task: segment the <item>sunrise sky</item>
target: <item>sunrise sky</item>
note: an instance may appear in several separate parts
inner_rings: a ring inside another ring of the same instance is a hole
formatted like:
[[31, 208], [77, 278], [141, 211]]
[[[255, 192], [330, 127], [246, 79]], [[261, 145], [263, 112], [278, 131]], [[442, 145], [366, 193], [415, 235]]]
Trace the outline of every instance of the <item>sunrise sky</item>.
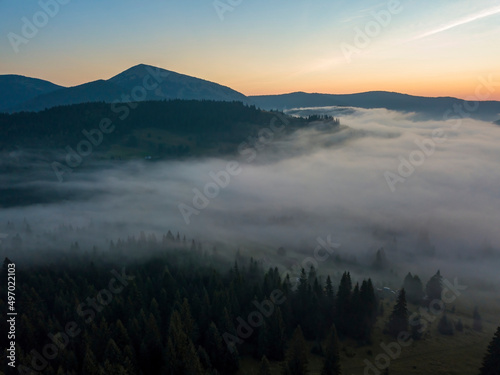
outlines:
[[[216, 11], [213, 0], [74, 0], [68, 1], [44, 21], [39, 1], [0, 0], [0, 74], [18, 74], [45, 79], [61, 85], [76, 85], [98, 79], [107, 79], [136, 64], [143, 63], [220, 83], [248, 95], [287, 93], [297, 91], [332, 93], [349, 93], [376, 90], [394, 91], [416, 95], [469, 97], [473, 95], [481, 77], [491, 77], [500, 82], [500, 3], [496, 0], [403, 0], [396, 2], [329, 0], [221, 0], [220, 4], [237, 4], [220, 16]], [[17, 46], [17, 54], [11, 42], [14, 33], [23, 38], [23, 17], [33, 22], [33, 16], [40, 26], [37, 34]], [[358, 29], [370, 33], [366, 47], [354, 41]], [[374, 13], [387, 15], [392, 11], [390, 20], [376, 21]], [[500, 101], [500, 84], [490, 98]], [[349, 59], [341, 49], [351, 48]], [[56, 0], [41, 0], [49, 3]]]

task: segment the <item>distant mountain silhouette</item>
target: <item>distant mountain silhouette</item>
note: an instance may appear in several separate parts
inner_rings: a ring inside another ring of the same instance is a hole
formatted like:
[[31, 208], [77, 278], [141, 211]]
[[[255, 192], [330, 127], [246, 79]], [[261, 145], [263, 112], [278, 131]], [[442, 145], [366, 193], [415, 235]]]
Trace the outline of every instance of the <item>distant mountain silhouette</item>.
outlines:
[[[340, 106], [349, 106], [363, 108], [386, 108], [392, 110], [407, 112], [418, 112], [421, 117], [439, 119], [443, 119], [448, 110], [454, 111], [455, 105], [464, 105], [464, 100], [451, 97], [423, 97], [383, 91], [375, 91], [353, 94], [323, 94], [298, 92], [280, 95], [252, 96], [249, 97], [255, 105], [263, 109], [277, 109], [281, 110], [294, 108], [309, 107]], [[498, 119], [500, 112], [500, 102], [496, 101], [485, 101], [480, 103], [479, 107], [475, 110], [471, 111], [464, 110], [466, 117], [476, 118], [487, 121], [494, 121]], [[454, 118], [459, 115], [450, 113], [448, 118]]]
[[30, 100], [40, 95], [46, 94], [62, 88], [63, 87], [44, 80], [17, 75], [0, 75], [0, 111], [7, 111], [8, 109]]
[[[276, 109], [280, 110], [305, 107], [314, 107], [337, 106], [367, 108], [383, 108], [406, 112], [416, 112], [419, 118], [443, 119], [449, 110], [448, 118], [458, 117], [457, 113], [452, 113], [458, 105], [465, 105], [463, 100], [451, 97], [423, 97], [383, 91], [377, 91], [352, 94], [325, 94], [298, 92], [280, 95], [253, 96], [248, 97], [228, 87], [212, 82], [143, 64], [139, 64], [107, 80], [99, 80], [72, 87], [63, 87], [43, 80], [13, 75], [0, 75], [0, 112], [38, 111], [62, 105], [96, 102], [111, 102], [150, 101], [176, 99], [225, 101], [240, 101], [247, 104], [254, 104], [262, 109]], [[466, 116], [500, 124], [500, 101], [485, 101], [471, 111], [463, 110]]]
[[[119, 101], [124, 102], [152, 100], [181, 99], [248, 102], [247, 96], [227, 87], [208, 81], [151, 66], [140, 64], [129, 69], [107, 80], [99, 80], [72, 87], [62, 87], [45, 82], [54, 89], [39, 90], [39, 92], [33, 92], [27, 84], [23, 86], [16, 82], [9, 83], [5, 76], [0, 76], [0, 82], [5, 81], [4, 85], [0, 87], [2, 94], [7, 96], [13, 85], [21, 94], [0, 105], [0, 111], [16, 112], [23, 111], [38, 111], [57, 106], [93, 102], [111, 102]], [[26, 92], [22, 91], [25, 86]]]
[[14, 111], [38, 111], [62, 105], [67, 105], [94, 102], [111, 102], [120, 97], [124, 89], [107, 81], [99, 80], [77, 86], [62, 89], [38, 96], [13, 108]]
[[147, 100], [181, 99], [196, 100], [237, 101], [248, 102], [248, 98], [244, 95], [228, 87], [217, 84], [209, 81], [170, 71], [141, 64], [128, 69], [107, 81], [124, 88], [129, 95], [134, 88], [143, 86], [144, 76], [149, 75], [153, 76], [152, 82], [158, 82], [153, 78], [159, 74], [159, 87], [153, 90], [147, 90]]

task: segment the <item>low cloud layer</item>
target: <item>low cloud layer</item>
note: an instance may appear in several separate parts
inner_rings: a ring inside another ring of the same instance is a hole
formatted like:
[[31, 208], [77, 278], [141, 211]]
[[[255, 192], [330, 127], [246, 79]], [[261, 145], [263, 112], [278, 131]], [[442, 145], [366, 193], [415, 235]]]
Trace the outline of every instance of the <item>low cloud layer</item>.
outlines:
[[[319, 124], [264, 143], [260, 149], [248, 150], [233, 159], [239, 164], [227, 164], [232, 160], [210, 159], [176, 162], [131, 162], [118, 165], [95, 166], [76, 171], [67, 182], [59, 183], [48, 166], [26, 175], [15, 186], [27, 186], [66, 198], [49, 203], [5, 208], [0, 211], [0, 232], [9, 220], [20, 225], [25, 218], [36, 233], [53, 230], [63, 224], [78, 227], [92, 226], [93, 236], [80, 239], [84, 244], [146, 231], [160, 234], [170, 230], [207, 241], [221, 241], [239, 247], [285, 247], [309, 252], [317, 237], [330, 235], [333, 240], [341, 244], [343, 252], [368, 261], [378, 247], [385, 246], [390, 257], [396, 257], [406, 263], [421, 257], [418, 239], [426, 232], [437, 252], [432, 264], [446, 268], [450, 264], [471, 275], [479, 270], [493, 276], [499, 265], [500, 179], [498, 164], [500, 157], [500, 128], [489, 123], [467, 119], [455, 119], [447, 121], [416, 121], [415, 116], [381, 109], [328, 108], [290, 110], [293, 115], [327, 114], [340, 117], [342, 127]], [[198, 200], [207, 208], [197, 208], [193, 202], [197, 190], [203, 192], [211, 182], [208, 192], [215, 197]], [[216, 192], [213, 175], [228, 178]], [[179, 205], [192, 209], [188, 215], [182, 214]], [[60, 240], [69, 244], [74, 234], [65, 238], [62, 233]], [[395, 238], [398, 252], [391, 248]], [[427, 149], [418, 148], [420, 143], [426, 145]]]

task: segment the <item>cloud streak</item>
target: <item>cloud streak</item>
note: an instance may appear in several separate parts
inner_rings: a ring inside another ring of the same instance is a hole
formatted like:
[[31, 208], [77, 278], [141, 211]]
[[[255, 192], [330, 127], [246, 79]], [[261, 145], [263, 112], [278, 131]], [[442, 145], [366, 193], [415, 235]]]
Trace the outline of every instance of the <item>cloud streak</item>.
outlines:
[[500, 6], [496, 6], [482, 11], [466, 17], [454, 21], [435, 29], [429, 31], [419, 35], [409, 40], [410, 41], [414, 41], [426, 38], [430, 36], [438, 34], [460, 26], [488, 17], [495, 15], [500, 13]]

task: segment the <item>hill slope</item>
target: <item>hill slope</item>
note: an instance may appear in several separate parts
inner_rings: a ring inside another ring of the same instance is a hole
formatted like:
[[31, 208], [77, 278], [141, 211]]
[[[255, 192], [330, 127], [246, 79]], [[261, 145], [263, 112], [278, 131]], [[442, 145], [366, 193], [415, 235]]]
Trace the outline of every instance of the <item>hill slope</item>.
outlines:
[[[277, 109], [281, 110], [285, 109], [305, 107], [342, 106], [350, 106], [362, 108], [386, 108], [392, 110], [407, 112], [417, 112], [424, 117], [439, 119], [443, 119], [447, 114], [451, 118], [457, 117], [458, 113], [450, 113], [447, 111], [454, 111], [457, 105], [463, 106], [465, 102], [461, 99], [450, 97], [422, 97], [383, 91], [368, 92], [353, 94], [323, 94], [298, 92], [280, 95], [254, 96], [249, 97], [255, 105], [263, 109]], [[484, 101], [474, 110], [470, 111], [464, 110], [466, 117], [470, 117], [488, 121], [492, 121], [497, 120], [500, 113], [500, 102], [494, 101]]]
[[[246, 96], [228, 87], [204, 80], [151, 66], [140, 64], [129, 69], [107, 80], [99, 80], [68, 88], [53, 85], [53, 90], [41, 90], [33, 94], [28, 91], [24, 92], [20, 89], [21, 94], [18, 99], [3, 104], [3, 110], [11, 112], [28, 111], [38, 111], [62, 105], [66, 105], [93, 102], [103, 102], [112, 103], [117, 101], [122, 102], [174, 99], [227, 101], [240, 101], [247, 104], [248, 100]], [[11, 89], [6, 78], [6, 82], [2, 90], [6, 95]]]
[[40, 95], [46, 94], [57, 90], [63, 87], [44, 80], [17, 75], [0, 75], [0, 113], [10, 109], [34, 98]]

